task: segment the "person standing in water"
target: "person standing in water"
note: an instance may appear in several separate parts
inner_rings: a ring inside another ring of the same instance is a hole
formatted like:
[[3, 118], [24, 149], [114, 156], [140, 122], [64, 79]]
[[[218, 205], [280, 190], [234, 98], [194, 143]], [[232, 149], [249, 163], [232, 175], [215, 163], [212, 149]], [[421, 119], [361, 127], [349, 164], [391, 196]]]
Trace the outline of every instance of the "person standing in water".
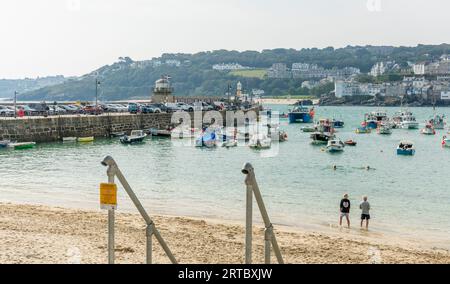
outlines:
[[370, 217], [370, 204], [368, 201], [368, 197], [364, 195], [363, 200], [360, 205], [360, 209], [362, 210], [361, 219], [361, 227], [362, 229], [364, 220], [366, 220], [366, 229], [368, 230], [369, 223]]
[[340, 203], [340, 216], [339, 225], [342, 226], [342, 221], [343, 217], [346, 217], [347, 225], [349, 229], [350, 227], [350, 221], [349, 217], [351, 204], [350, 205], [350, 201], [348, 198], [348, 194], [344, 194], [343, 198]]

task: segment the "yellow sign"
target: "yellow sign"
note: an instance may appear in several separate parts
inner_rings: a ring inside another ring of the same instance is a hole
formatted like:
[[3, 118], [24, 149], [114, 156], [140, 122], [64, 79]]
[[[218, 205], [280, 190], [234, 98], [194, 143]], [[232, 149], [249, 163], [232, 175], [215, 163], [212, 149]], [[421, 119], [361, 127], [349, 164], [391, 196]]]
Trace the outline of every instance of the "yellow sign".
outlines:
[[116, 209], [117, 207], [117, 185], [113, 183], [101, 183], [100, 186], [100, 201], [101, 209], [111, 210], [112, 209]]

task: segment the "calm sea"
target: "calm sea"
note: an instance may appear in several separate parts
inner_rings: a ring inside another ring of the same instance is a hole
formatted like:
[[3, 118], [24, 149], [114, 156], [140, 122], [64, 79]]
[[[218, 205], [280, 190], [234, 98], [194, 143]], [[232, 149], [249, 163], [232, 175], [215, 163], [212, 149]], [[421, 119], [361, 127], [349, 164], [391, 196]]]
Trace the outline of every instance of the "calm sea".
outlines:
[[[354, 226], [359, 220], [358, 204], [362, 195], [368, 195], [372, 206], [372, 230], [408, 239], [421, 238], [439, 246], [450, 248], [448, 237], [450, 233], [450, 190], [449, 183], [450, 149], [443, 149], [440, 143], [447, 130], [439, 130], [436, 136], [421, 135], [418, 130], [395, 130], [391, 136], [382, 136], [375, 133], [356, 135], [353, 130], [361, 123], [365, 113], [377, 109], [365, 107], [318, 107], [316, 111], [316, 117], [334, 117], [344, 120], [347, 125], [336, 134], [343, 139], [352, 138], [358, 142], [357, 147], [346, 147], [342, 154], [330, 154], [322, 151], [322, 147], [310, 145], [309, 133], [302, 133], [300, 129], [303, 125], [290, 125], [285, 121], [281, 121], [281, 127], [288, 132], [289, 142], [279, 144], [279, 155], [268, 157], [246, 147], [207, 149], [177, 146], [169, 139], [148, 139], [143, 145], [125, 146], [120, 144], [118, 140], [98, 140], [89, 145], [56, 143], [40, 144], [34, 149], [22, 151], [0, 150], [0, 201], [49, 205], [80, 208], [98, 208], [98, 184], [107, 180], [105, 168], [99, 164], [104, 156], [113, 155], [129, 182], [151, 214], [180, 215], [245, 222], [245, 196], [244, 177], [240, 170], [245, 161], [253, 163], [263, 196], [273, 223], [297, 227], [314, 226], [325, 227], [337, 222], [340, 197], [349, 192], [353, 207], [351, 214]], [[395, 151], [398, 142], [404, 138], [415, 142], [417, 150], [414, 157], [397, 156]], [[410, 108], [422, 125], [433, 113], [432, 108]], [[120, 190], [119, 207], [123, 210], [132, 210], [131, 204]], [[287, 111], [288, 106], [271, 106], [274, 110]], [[450, 117], [450, 108], [436, 110]], [[385, 108], [390, 116], [399, 108]], [[374, 169], [369, 171], [363, 169], [368, 165]], [[333, 165], [339, 166], [336, 171], [331, 170]]]

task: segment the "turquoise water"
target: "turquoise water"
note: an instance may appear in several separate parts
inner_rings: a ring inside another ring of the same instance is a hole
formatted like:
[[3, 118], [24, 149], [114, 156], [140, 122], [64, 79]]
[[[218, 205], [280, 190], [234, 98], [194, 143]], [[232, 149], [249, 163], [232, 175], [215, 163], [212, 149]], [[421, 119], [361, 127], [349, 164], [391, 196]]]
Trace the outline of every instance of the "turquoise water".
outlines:
[[[439, 246], [450, 247], [450, 243], [447, 239], [450, 229], [449, 203], [450, 198], [449, 177], [450, 149], [443, 149], [439, 143], [446, 130], [439, 130], [436, 136], [421, 135], [418, 130], [395, 130], [389, 137], [376, 134], [354, 134], [354, 130], [361, 122], [365, 113], [377, 109], [365, 107], [318, 107], [316, 111], [316, 117], [336, 117], [345, 121], [346, 127], [339, 130], [337, 136], [344, 140], [351, 138], [358, 142], [357, 147], [346, 147], [342, 154], [330, 154], [322, 151], [322, 147], [310, 145], [309, 133], [301, 133], [302, 124], [288, 125], [286, 121], [281, 121], [282, 128], [289, 133], [289, 142], [279, 144], [278, 155], [264, 158], [263, 152], [254, 151], [247, 147], [207, 149], [177, 146], [169, 139], [148, 139], [143, 145], [123, 146], [116, 140], [98, 140], [91, 144], [69, 144], [57, 143], [39, 144], [35, 149], [20, 151], [0, 150], [0, 201], [6, 202], [31, 203], [81, 208], [98, 208], [98, 184], [106, 180], [106, 168], [99, 164], [105, 155], [112, 155], [147, 209], [153, 214], [183, 215], [245, 222], [245, 196], [244, 177], [240, 170], [245, 161], [253, 163], [263, 196], [273, 223], [299, 227], [311, 225], [324, 227], [337, 222], [339, 201], [343, 193], [349, 193], [354, 206], [351, 215], [354, 227], [359, 221], [360, 212], [357, 207], [362, 195], [368, 195], [372, 206], [372, 230], [405, 238], [419, 238], [434, 242]], [[412, 157], [397, 156], [395, 152], [397, 144], [402, 139], [413, 140], [416, 145], [416, 155]], [[410, 108], [422, 124], [432, 113], [432, 108]], [[119, 209], [132, 210], [131, 204], [120, 190]], [[287, 111], [288, 106], [271, 106], [274, 110]], [[450, 117], [450, 109], [437, 109], [441, 113]], [[385, 108], [390, 116], [399, 108]], [[368, 165], [375, 169], [368, 171], [362, 168]], [[332, 165], [338, 165], [337, 171], [332, 171]]]

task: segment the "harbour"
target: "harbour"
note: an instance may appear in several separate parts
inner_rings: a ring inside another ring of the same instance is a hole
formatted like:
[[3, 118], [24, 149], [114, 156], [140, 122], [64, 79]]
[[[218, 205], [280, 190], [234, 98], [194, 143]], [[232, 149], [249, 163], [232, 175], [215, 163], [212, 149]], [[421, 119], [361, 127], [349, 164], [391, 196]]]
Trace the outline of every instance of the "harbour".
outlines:
[[[248, 147], [218, 147], [213, 149], [190, 147], [167, 138], [151, 137], [136, 145], [123, 145], [118, 138], [100, 138], [90, 143], [39, 143], [32, 149], [17, 151], [0, 150], [0, 157], [2, 161], [0, 174], [1, 202], [7, 202], [90, 209], [98, 208], [97, 184], [104, 178], [104, 169], [98, 164], [105, 155], [112, 155], [120, 163], [146, 208], [150, 208], [154, 214], [183, 216], [239, 222], [244, 215], [244, 203], [243, 178], [239, 168], [246, 162], [251, 162], [254, 166], [274, 224], [309, 230], [335, 230], [338, 202], [343, 193], [348, 193], [356, 204], [363, 195], [368, 195], [373, 207], [372, 233], [411, 241], [415, 240], [429, 247], [450, 248], [447, 238], [450, 220], [445, 213], [447, 195], [444, 169], [450, 160], [448, 149], [441, 147], [441, 140], [448, 130], [438, 130], [435, 136], [421, 135], [419, 130], [395, 129], [391, 135], [378, 135], [374, 132], [361, 136], [354, 133], [365, 114], [377, 109], [364, 107], [317, 107], [316, 117], [340, 117], [346, 124], [335, 133], [342, 141], [352, 139], [357, 142], [357, 147], [349, 147], [341, 154], [329, 154], [322, 151], [322, 146], [312, 146], [309, 133], [302, 133], [300, 124], [289, 124], [287, 119], [280, 121], [280, 128], [288, 133], [289, 141], [277, 144], [278, 154], [265, 157], [265, 150], [253, 150]], [[414, 140], [417, 153], [413, 157], [397, 156], [396, 149], [399, 142], [405, 139]], [[422, 125], [433, 113], [432, 108], [410, 108]], [[119, 196], [120, 210], [133, 211], [129, 201]], [[273, 111], [286, 112], [290, 106], [269, 105]], [[386, 112], [392, 116], [399, 108], [386, 108]], [[440, 108], [439, 113], [450, 116], [450, 109]], [[358, 219], [357, 209], [351, 218]]]

